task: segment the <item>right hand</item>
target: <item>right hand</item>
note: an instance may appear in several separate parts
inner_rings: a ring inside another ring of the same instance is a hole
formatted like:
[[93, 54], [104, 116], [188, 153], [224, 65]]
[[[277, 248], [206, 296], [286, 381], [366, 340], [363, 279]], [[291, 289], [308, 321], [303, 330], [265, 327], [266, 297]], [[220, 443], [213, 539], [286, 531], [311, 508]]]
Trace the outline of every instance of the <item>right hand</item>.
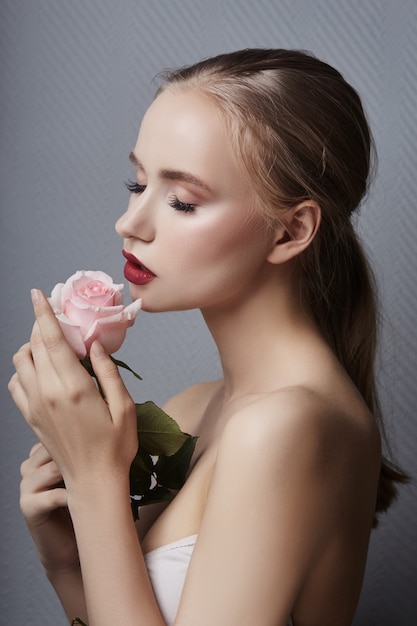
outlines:
[[31, 450], [29, 456], [21, 465], [20, 507], [31, 535], [37, 548], [40, 559], [47, 573], [52, 573], [56, 571], [71, 570], [79, 567], [78, 550], [71, 519], [67, 506], [67, 492], [63, 484], [61, 474], [57, 466], [47, 451], [41, 443], [37, 443]]

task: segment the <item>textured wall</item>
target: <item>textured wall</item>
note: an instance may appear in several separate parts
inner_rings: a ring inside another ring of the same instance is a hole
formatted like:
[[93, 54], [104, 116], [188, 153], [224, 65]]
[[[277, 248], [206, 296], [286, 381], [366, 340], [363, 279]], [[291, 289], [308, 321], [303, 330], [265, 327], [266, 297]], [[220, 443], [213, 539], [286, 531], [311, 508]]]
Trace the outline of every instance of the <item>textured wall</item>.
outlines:
[[[52, 0], [0, 0], [0, 91], [1, 287], [1, 475], [1, 624], [58, 626], [66, 621], [42, 574], [18, 510], [19, 465], [34, 439], [8, 398], [5, 387], [11, 372], [11, 354], [27, 339], [32, 320], [28, 291], [34, 285], [46, 290], [78, 269], [103, 269], [122, 281], [121, 244], [113, 230], [113, 224], [128, 202], [122, 183], [130, 174], [127, 155], [134, 144], [141, 116], [153, 95], [152, 77], [163, 68], [189, 63], [207, 55], [248, 46], [275, 46], [307, 49], [339, 68], [361, 93], [371, 121], [379, 151], [379, 174], [358, 226], [373, 258], [380, 284], [386, 322], [380, 364], [383, 399], [395, 453], [409, 472], [416, 473], [416, 271], [415, 238], [417, 234], [416, 191], [417, 4], [415, 0], [256, 0], [153, 0], [74, 0], [65, 3]], [[355, 626], [411, 626], [417, 624], [417, 578], [416, 485], [407, 488], [373, 535], [366, 578]], [[144, 375], [145, 381], [134, 390], [135, 397], [160, 401], [190, 382], [218, 375], [215, 351], [197, 312], [178, 314], [142, 315], [120, 355]]]

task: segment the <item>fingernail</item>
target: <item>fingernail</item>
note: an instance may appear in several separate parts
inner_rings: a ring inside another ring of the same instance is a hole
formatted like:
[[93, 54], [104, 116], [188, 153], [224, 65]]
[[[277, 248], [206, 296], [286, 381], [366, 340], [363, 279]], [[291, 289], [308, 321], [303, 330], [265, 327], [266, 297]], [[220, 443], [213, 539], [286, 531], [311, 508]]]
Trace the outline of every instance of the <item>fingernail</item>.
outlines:
[[31, 289], [31, 299], [33, 304], [38, 304], [41, 300], [41, 295], [39, 290], [37, 289]]
[[91, 351], [97, 356], [104, 356], [106, 353], [103, 347], [99, 341], [95, 340], [92, 345], [91, 347]]

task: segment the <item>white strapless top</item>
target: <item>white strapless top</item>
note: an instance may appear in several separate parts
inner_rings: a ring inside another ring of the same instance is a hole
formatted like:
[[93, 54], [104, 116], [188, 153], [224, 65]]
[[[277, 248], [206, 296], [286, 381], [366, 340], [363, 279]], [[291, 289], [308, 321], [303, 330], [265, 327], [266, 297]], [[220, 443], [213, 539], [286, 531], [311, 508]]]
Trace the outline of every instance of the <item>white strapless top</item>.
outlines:
[[195, 544], [197, 539], [197, 535], [192, 535], [173, 542], [150, 551], [144, 555], [146, 565], [155, 595], [162, 614], [168, 626], [173, 626], [177, 612], [186, 574]]
[[[189, 564], [198, 535], [196, 534], [184, 538], [170, 543], [150, 551], [144, 555], [145, 561], [154, 592], [159, 606], [167, 626], [173, 626], [177, 613], [185, 579]], [[287, 626], [292, 626], [291, 619]]]

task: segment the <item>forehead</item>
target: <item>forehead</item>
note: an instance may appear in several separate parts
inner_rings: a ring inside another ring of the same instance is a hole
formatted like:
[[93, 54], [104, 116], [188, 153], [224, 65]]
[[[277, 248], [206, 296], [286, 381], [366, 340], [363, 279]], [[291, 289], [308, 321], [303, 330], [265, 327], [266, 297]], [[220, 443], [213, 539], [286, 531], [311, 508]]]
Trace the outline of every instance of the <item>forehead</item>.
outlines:
[[[146, 159], [156, 157], [161, 160], [160, 167], [180, 167], [191, 171], [201, 168], [208, 173], [225, 170], [228, 175], [246, 177], [244, 169], [234, 150], [225, 122], [219, 109], [208, 96], [198, 91], [189, 89], [180, 91], [168, 89], [159, 94], [147, 111], [143, 119], [135, 152], [141, 162], [146, 166]], [[201, 176], [205, 171], [200, 171], [195, 174]]]
[[173, 89], [167, 88], [158, 95], [147, 111], [142, 122], [141, 130], [150, 129], [155, 133], [159, 130], [163, 132], [168, 131], [175, 133], [200, 137], [213, 132], [220, 132], [223, 142], [228, 141], [225, 125], [218, 108], [208, 96], [196, 89]]

